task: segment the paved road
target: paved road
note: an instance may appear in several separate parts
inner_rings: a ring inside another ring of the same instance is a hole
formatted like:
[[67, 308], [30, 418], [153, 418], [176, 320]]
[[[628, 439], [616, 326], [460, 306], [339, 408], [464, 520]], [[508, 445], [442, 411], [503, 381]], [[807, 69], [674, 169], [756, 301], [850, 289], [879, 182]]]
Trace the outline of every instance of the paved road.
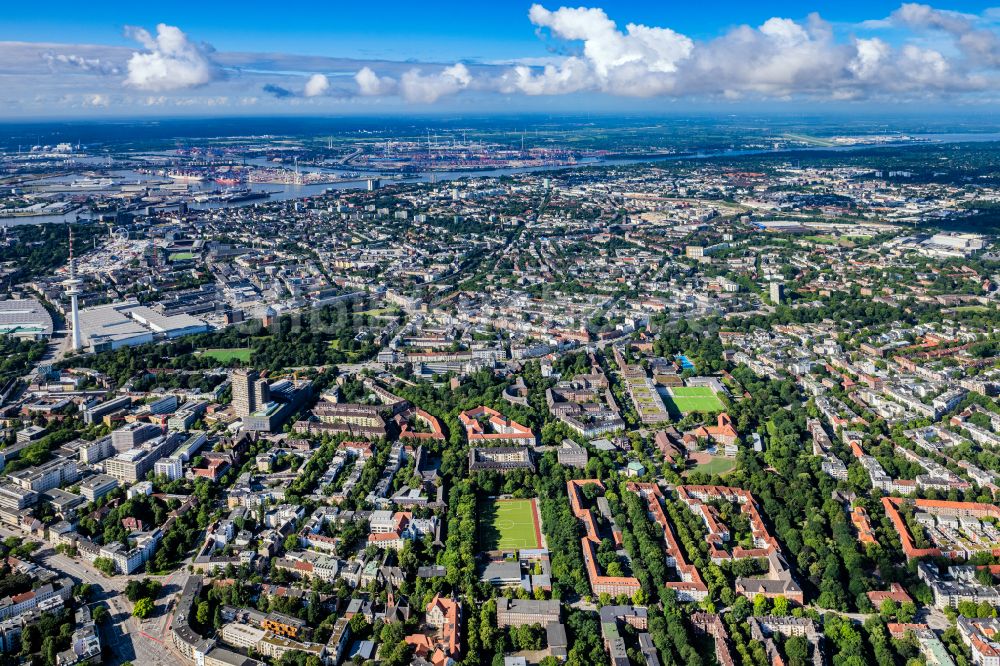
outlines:
[[109, 591], [120, 592], [124, 590], [128, 582], [132, 580], [140, 580], [148, 578], [163, 581], [166, 577], [162, 576], [138, 574], [128, 575], [106, 576], [83, 559], [73, 558], [56, 552], [50, 547], [46, 546], [32, 554], [33, 558], [51, 569], [62, 572], [76, 581], [97, 585]]
[[[166, 666], [187, 666], [187, 662], [167, 647], [171, 607], [175, 594], [186, 580], [187, 574], [178, 572], [169, 576], [147, 576], [162, 581], [164, 588], [152, 618], [142, 623], [132, 616], [133, 606], [122, 591], [130, 580], [148, 578], [142, 575], [107, 577], [84, 561], [55, 552], [51, 547], [46, 546], [32, 554], [32, 559], [52, 570], [66, 575], [76, 583], [86, 583], [92, 585], [92, 594], [88, 606], [106, 605], [111, 619], [101, 627], [102, 643], [110, 649], [111, 657], [104, 663], [114, 666], [130, 661], [137, 665]], [[25, 535], [0, 525], [0, 536], [23, 536]], [[153, 630], [145, 633], [145, 627]]]
[[932, 607], [919, 608], [917, 618], [913, 621], [926, 623], [932, 629], [939, 631], [943, 631], [947, 629], [951, 626], [951, 622], [945, 614], [939, 609]]
[[818, 612], [821, 616], [827, 614], [839, 615], [843, 617], [847, 617], [855, 623], [862, 624], [873, 614], [855, 613], [843, 612], [807, 604], [804, 607]]
[[[164, 581], [165, 589], [157, 603], [153, 617], [143, 623], [132, 616], [133, 605], [122, 592], [129, 580], [146, 578], [141, 575], [106, 577], [87, 563], [47, 550], [38, 554], [37, 559], [47, 567], [61, 572], [77, 581], [91, 584], [94, 590], [93, 601], [107, 604], [111, 620], [102, 627], [102, 638], [114, 654], [108, 663], [113, 666], [129, 661], [135, 664], [158, 666], [180, 666], [186, 663], [169, 650], [163, 639], [167, 632], [162, 630], [168, 623], [168, 605], [173, 601], [173, 586]], [[161, 629], [150, 633], [143, 631], [149, 622], [161, 622]], [[164, 577], [148, 576], [163, 581]]]
[[361, 363], [347, 364], [338, 364], [337, 369], [342, 373], [359, 373], [367, 369], [375, 371], [380, 371], [384, 369], [384, 364], [375, 360], [372, 360]]

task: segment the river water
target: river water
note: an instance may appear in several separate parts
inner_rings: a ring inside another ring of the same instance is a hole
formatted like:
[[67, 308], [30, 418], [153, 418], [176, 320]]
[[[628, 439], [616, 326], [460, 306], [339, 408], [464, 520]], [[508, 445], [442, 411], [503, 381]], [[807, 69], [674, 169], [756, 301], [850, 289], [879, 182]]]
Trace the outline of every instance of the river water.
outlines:
[[[437, 182], [479, 178], [495, 178], [501, 176], [575, 169], [673, 161], [806, 152], [847, 152], [867, 149], [953, 143], [972, 143], [1000, 141], [999, 133], [960, 133], [910, 134], [920, 142], [890, 142], [879, 144], [789, 148], [774, 150], [753, 149], [721, 151], [706, 153], [643, 156], [632, 159], [605, 159], [589, 158], [570, 165], [447, 171], [432, 171], [417, 173], [401, 178], [394, 178], [372, 174], [373, 178], [380, 178], [385, 184]], [[205, 210], [246, 206], [256, 203], [307, 198], [320, 195], [327, 191], [365, 189], [367, 176], [358, 177], [358, 169], [330, 167], [302, 167], [300, 172], [318, 172], [344, 175], [346, 179], [341, 182], [314, 184], [284, 184], [252, 183], [247, 185], [251, 190], [270, 193], [270, 198], [236, 202], [220, 202], [188, 203], [189, 210]], [[0, 227], [27, 224], [61, 223], [92, 220], [89, 215], [84, 215], [78, 210], [66, 214], [0, 218]], [[131, 183], [150, 181], [160, 183], [164, 180], [126, 169], [109, 171], [108, 177]], [[210, 181], [191, 183], [193, 192], [215, 190], [218, 186]], [[77, 175], [40, 180], [35, 184], [62, 184], [77, 179]], [[262, 158], [246, 160], [248, 164], [271, 167], [276, 165]], [[159, 210], [165, 206], [155, 205]]]

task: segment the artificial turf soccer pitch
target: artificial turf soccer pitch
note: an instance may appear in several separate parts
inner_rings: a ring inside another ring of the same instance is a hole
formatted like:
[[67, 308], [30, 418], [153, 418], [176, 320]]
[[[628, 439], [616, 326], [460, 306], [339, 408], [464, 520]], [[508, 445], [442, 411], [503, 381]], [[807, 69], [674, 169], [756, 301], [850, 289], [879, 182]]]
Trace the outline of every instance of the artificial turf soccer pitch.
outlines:
[[724, 410], [724, 405], [711, 388], [699, 386], [692, 387], [673, 387], [669, 390], [671, 394], [670, 398], [677, 410], [682, 414], [693, 412], [719, 412]]
[[486, 500], [482, 503], [480, 513], [480, 543], [485, 550], [515, 550], [540, 548], [541, 545], [535, 521], [536, 517], [533, 499], [512, 499], [510, 500]]

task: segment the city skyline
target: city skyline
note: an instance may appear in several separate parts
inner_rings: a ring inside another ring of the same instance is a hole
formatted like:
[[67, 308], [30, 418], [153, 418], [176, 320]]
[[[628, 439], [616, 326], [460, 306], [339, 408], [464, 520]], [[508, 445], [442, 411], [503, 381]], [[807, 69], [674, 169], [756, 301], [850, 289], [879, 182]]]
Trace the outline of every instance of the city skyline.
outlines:
[[454, 3], [151, 4], [54, 2], [5, 8], [0, 40], [0, 666], [824, 666], [994, 665], [1000, 654], [1000, 9], [1000, 0], [927, 5], [894, 1], [734, 2]]

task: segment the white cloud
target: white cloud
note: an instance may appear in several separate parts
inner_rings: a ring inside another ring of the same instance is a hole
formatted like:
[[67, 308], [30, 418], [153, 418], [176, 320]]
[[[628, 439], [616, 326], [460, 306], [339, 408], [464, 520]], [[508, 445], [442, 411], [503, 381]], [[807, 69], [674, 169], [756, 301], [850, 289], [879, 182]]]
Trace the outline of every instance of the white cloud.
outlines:
[[396, 91], [397, 82], [393, 78], [385, 76], [380, 77], [371, 68], [366, 66], [357, 72], [354, 78], [359, 88], [359, 93], [363, 96], [380, 96], [392, 94]]
[[536, 26], [547, 29], [554, 38], [583, 42], [582, 55], [567, 58], [560, 64], [541, 68], [515, 67], [500, 78], [500, 90], [507, 92], [519, 91], [528, 94], [561, 94], [586, 90], [641, 97], [701, 93], [738, 97], [748, 92], [785, 96], [798, 80], [814, 74], [815, 69], [832, 65], [827, 46], [832, 39], [830, 27], [816, 17], [804, 25], [782, 18], [772, 18], [756, 29], [742, 26], [711, 42], [699, 42], [668, 28], [628, 23], [622, 32], [602, 9], [565, 7], [552, 11], [536, 4], [529, 10], [529, 18]]
[[[487, 100], [490, 95], [556, 96], [589, 93], [628, 97], [656, 97], [666, 100], [879, 100], [906, 101], [931, 97], [986, 103], [1000, 84], [1000, 9], [974, 15], [938, 9], [927, 4], [905, 3], [888, 16], [848, 26], [833, 26], [814, 14], [802, 21], [776, 16], [755, 25], [737, 25], [710, 39], [695, 39], [668, 27], [614, 22], [602, 8], [530, 6], [524, 28], [534, 27], [550, 48], [544, 57], [511, 56], [469, 65], [371, 61], [277, 53], [216, 52], [208, 45], [194, 41], [177, 27], [160, 24], [153, 33], [137, 27], [126, 31], [142, 48], [103, 45], [0, 42], [0, 74], [8, 82], [0, 92], [0, 105], [47, 110], [58, 107], [65, 98], [74, 108], [91, 108], [90, 96], [119, 110], [165, 105], [189, 107], [235, 105], [261, 91], [260, 107], [279, 108], [352, 101], [360, 105], [362, 97], [393, 97], [395, 102], [429, 104], [464, 93]], [[122, 91], [121, 81], [135, 94]]]
[[[584, 92], [640, 97], [719, 97], [729, 99], [859, 99], [891, 95], [913, 97], [987, 90], [996, 85], [996, 70], [1000, 65], [1000, 37], [992, 30], [983, 28], [967, 15], [933, 9], [926, 5], [906, 4], [878, 24], [905, 28], [910, 34], [894, 45], [882, 38], [838, 37], [834, 28], [815, 13], [802, 22], [775, 16], [755, 27], [741, 24], [714, 39], [698, 41], [666, 27], [627, 23], [622, 30], [601, 8], [567, 7], [551, 10], [535, 3], [528, 12], [529, 20], [545, 35], [578, 49], [580, 53], [534, 64], [510, 59], [513, 65], [479, 67], [474, 73], [460, 64], [429, 75], [417, 68], [405, 72], [396, 80], [365, 67], [354, 76], [361, 94], [368, 96], [400, 95], [406, 101], [426, 103], [467, 90], [533, 95], [561, 95]], [[913, 31], [936, 30], [950, 34], [960, 55], [921, 44]]]
[[921, 30], [937, 30], [945, 33], [953, 39], [956, 46], [974, 66], [1000, 67], [1000, 35], [990, 29], [977, 27], [977, 17], [950, 11], [936, 9], [926, 4], [906, 3], [889, 16], [889, 20], [906, 27]]
[[756, 96], [781, 97], [798, 94], [833, 93], [850, 78], [847, 65], [856, 54], [856, 47], [836, 43], [829, 25], [814, 14], [803, 24], [782, 18], [771, 18], [758, 27], [740, 26], [717, 39], [697, 44], [690, 61], [679, 78], [677, 94], [715, 94], [721, 90]]
[[399, 86], [400, 93], [406, 101], [427, 104], [432, 103], [444, 96], [455, 94], [469, 87], [472, 82], [472, 75], [464, 64], [459, 63], [430, 74], [425, 74], [418, 68], [411, 69], [404, 73], [400, 79]]
[[47, 52], [41, 55], [51, 69], [56, 69], [62, 67], [101, 74], [114, 75], [120, 73], [120, 70], [116, 64], [100, 58], [89, 58], [75, 54], [68, 54]]
[[941, 29], [950, 32], [963, 32], [971, 28], [971, 21], [969, 16], [955, 12], [935, 9], [928, 5], [917, 3], [904, 3], [890, 15], [890, 19], [912, 27]]
[[553, 12], [536, 3], [529, 9], [529, 20], [540, 28], [547, 28], [554, 37], [564, 40], [584, 42], [582, 58], [571, 58], [558, 67], [546, 68], [536, 77], [522, 70], [509, 79], [524, 92], [531, 94], [561, 94], [565, 92], [592, 88], [623, 95], [646, 96], [665, 93], [673, 88], [677, 71], [691, 55], [696, 44], [690, 38], [667, 28], [628, 24], [622, 33], [603, 10], [598, 8], [561, 8]]
[[164, 92], [199, 87], [219, 78], [220, 72], [210, 59], [211, 48], [207, 45], [193, 43], [179, 28], [160, 23], [155, 37], [143, 28], [129, 28], [126, 33], [145, 47], [146, 52], [134, 52], [128, 61], [125, 85], [139, 89], [154, 92]]
[[891, 47], [883, 40], [876, 38], [869, 39], [858, 39], [855, 43], [856, 53], [847, 66], [849, 71], [861, 81], [870, 80], [880, 72], [886, 62], [891, 56]]
[[583, 59], [576, 57], [565, 58], [560, 65], [547, 65], [539, 72], [528, 66], [522, 65], [515, 67], [499, 78], [499, 91], [506, 93], [520, 92], [529, 95], [556, 95], [573, 93], [584, 89], [589, 85], [590, 71], [589, 66]]
[[627, 24], [622, 32], [601, 8], [562, 8], [552, 11], [536, 3], [529, 12], [530, 21], [559, 39], [582, 42], [582, 54], [542, 68], [513, 67], [498, 78], [499, 91], [532, 94], [563, 94], [580, 91], [596, 91], [619, 95], [644, 96], [717, 96], [734, 99], [750, 97], [780, 99], [799, 97], [842, 99], [882, 96], [886, 92], [918, 96], [929, 94], [989, 89], [996, 72], [983, 73], [976, 68], [996, 69], [1000, 64], [999, 36], [991, 30], [977, 27], [968, 15], [936, 10], [925, 5], [906, 4], [882, 23], [917, 28], [942, 30], [952, 35], [964, 60], [907, 42], [895, 47], [881, 39], [838, 39], [832, 26], [814, 13], [802, 22], [776, 16], [755, 27], [739, 25], [716, 39], [697, 41], [667, 28]]
[[356, 73], [354, 78], [361, 96], [376, 96], [399, 95], [408, 102], [428, 104], [436, 101], [442, 97], [455, 94], [468, 88], [473, 82], [473, 75], [462, 62], [427, 74], [420, 68], [411, 68], [402, 73], [398, 81], [391, 77], [378, 75], [369, 67], [364, 67]]
[[331, 87], [329, 79], [324, 74], [313, 74], [308, 80], [305, 85], [303, 93], [305, 97], [315, 97], [323, 95], [327, 93]]

